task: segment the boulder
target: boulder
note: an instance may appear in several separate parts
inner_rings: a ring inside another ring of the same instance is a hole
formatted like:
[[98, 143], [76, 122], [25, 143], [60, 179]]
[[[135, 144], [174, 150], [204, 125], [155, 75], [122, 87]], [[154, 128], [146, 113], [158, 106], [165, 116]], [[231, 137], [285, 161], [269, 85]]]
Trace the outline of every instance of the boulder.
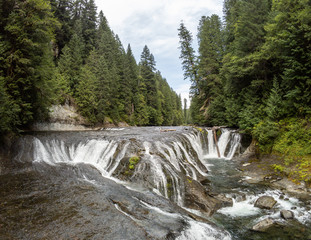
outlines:
[[244, 193], [236, 193], [231, 196], [235, 199], [235, 202], [241, 202], [246, 200], [246, 194]]
[[185, 207], [205, 212], [208, 216], [210, 216], [220, 208], [222, 207], [222, 205], [221, 201], [212, 196], [207, 194], [205, 189], [203, 185], [196, 181], [195, 180], [189, 181], [185, 180], [185, 196], [184, 203]]
[[273, 197], [269, 196], [261, 196], [263, 197], [259, 197], [256, 201], [254, 206], [262, 209], [272, 209], [273, 207], [277, 202]]
[[226, 194], [219, 194], [214, 197], [221, 202], [221, 207], [231, 207], [233, 206], [233, 202], [232, 198], [229, 198], [224, 195]]
[[281, 217], [286, 220], [289, 219], [293, 219], [294, 217], [294, 213], [292, 211], [286, 210], [282, 210], [280, 213]]
[[274, 220], [270, 218], [267, 218], [263, 220], [254, 225], [252, 228], [253, 231], [261, 232], [265, 232], [268, 228], [272, 227], [275, 223], [275, 221]]

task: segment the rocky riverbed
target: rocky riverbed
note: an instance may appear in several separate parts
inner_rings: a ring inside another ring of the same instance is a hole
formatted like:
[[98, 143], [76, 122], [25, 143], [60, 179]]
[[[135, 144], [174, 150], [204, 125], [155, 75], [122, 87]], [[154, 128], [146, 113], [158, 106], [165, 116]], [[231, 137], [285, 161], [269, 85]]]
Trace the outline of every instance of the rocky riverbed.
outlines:
[[12, 148], [13, 157], [7, 161], [12, 164], [3, 167], [0, 173], [1, 187], [0, 238], [5, 239], [57, 239], [61, 238], [120, 239], [176, 239], [180, 240], [227, 239], [300, 239], [309, 239], [311, 217], [309, 195], [304, 191], [306, 198], [296, 194], [291, 195], [285, 186], [277, 188], [273, 185], [286, 179], [276, 178], [269, 173], [269, 169], [259, 168], [261, 163], [254, 160], [251, 156], [239, 155], [241, 136], [238, 132], [226, 129], [222, 130], [218, 138], [219, 158], [209, 129], [201, 130], [186, 127], [166, 128], [148, 128], [111, 128], [103, 131], [61, 132], [39, 132], [23, 136]]

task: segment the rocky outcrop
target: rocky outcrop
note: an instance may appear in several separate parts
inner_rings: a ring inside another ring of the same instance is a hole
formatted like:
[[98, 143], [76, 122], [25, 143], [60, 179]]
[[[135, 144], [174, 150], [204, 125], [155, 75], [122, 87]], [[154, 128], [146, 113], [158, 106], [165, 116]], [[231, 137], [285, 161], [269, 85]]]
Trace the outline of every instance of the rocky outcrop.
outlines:
[[223, 206], [222, 202], [218, 199], [207, 194], [207, 193], [202, 185], [196, 181], [192, 180], [193, 181], [185, 181], [186, 185], [185, 188], [185, 207], [206, 212], [209, 216], [211, 215]]
[[49, 121], [47, 122], [40, 122], [36, 123], [32, 126], [32, 130], [37, 131], [68, 131], [83, 130], [87, 130], [89, 129], [87, 125], [88, 125], [87, 120], [82, 117], [77, 111], [75, 107], [67, 104], [63, 105], [52, 105], [49, 110], [50, 111], [49, 116]]
[[277, 202], [273, 197], [269, 196], [262, 196], [257, 199], [255, 203], [255, 207], [257, 207], [263, 209], [269, 209], [273, 208], [273, 207]]
[[253, 231], [262, 232], [264, 232], [275, 224], [275, 221], [274, 220], [270, 218], [267, 218], [263, 220], [254, 225], [252, 228]]
[[294, 217], [294, 213], [292, 211], [288, 210], [282, 210], [280, 213], [281, 217], [286, 220], [289, 219], [293, 219]]
[[220, 207], [231, 207], [233, 206], [233, 202], [232, 198], [229, 198], [224, 195], [226, 194], [219, 194], [215, 196], [216, 199], [220, 201], [222, 206]]

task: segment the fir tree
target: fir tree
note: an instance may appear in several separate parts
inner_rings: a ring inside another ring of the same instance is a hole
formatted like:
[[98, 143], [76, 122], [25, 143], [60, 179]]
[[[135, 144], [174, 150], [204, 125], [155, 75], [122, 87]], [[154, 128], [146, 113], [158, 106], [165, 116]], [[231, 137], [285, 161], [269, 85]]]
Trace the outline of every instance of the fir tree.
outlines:
[[2, 1], [1, 4], [2, 13], [1, 18], [1, 61], [0, 72], [4, 73], [0, 84], [4, 91], [2, 98], [12, 104], [12, 113], [8, 114], [13, 117], [9, 128], [16, 129], [14, 128], [25, 126], [38, 119], [46, 116], [47, 111], [47, 107], [50, 103], [53, 93], [52, 91], [54, 83], [52, 82], [53, 68], [51, 45], [54, 36], [53, 34], [54, 28], [58, 23], [53, 16], [51, 11], [51, 7], [48, 1], [37, 0], [31, 1]]

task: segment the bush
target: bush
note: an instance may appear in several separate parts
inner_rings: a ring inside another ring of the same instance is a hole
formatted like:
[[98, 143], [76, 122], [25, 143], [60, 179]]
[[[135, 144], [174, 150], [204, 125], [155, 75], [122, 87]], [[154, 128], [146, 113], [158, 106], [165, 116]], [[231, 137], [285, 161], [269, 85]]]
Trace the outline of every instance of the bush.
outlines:
[[279, 122], [279, 132], [278, 137], [274, 140], [273, 149], [273, 153], [282, 156], [283, 160], [282, 165], [273, 166], [275, 170], [286, 173], [293, 179], [297, 181], [304, 181], [310, 183], [311, 181], [311, 143], [310, 145], [311, 137], [311, 123], [310, 118], [301, 119], [297, 118], [287, 118]]
[[274, 141], [279, 135], [279, 128], [277, 123], [269, 120], [265, 120], [258, 123], [253, 129], [252, 134], [258, 141], [260, 149], [263, 152], [269, 152], [271, 151], [273, 147]]

